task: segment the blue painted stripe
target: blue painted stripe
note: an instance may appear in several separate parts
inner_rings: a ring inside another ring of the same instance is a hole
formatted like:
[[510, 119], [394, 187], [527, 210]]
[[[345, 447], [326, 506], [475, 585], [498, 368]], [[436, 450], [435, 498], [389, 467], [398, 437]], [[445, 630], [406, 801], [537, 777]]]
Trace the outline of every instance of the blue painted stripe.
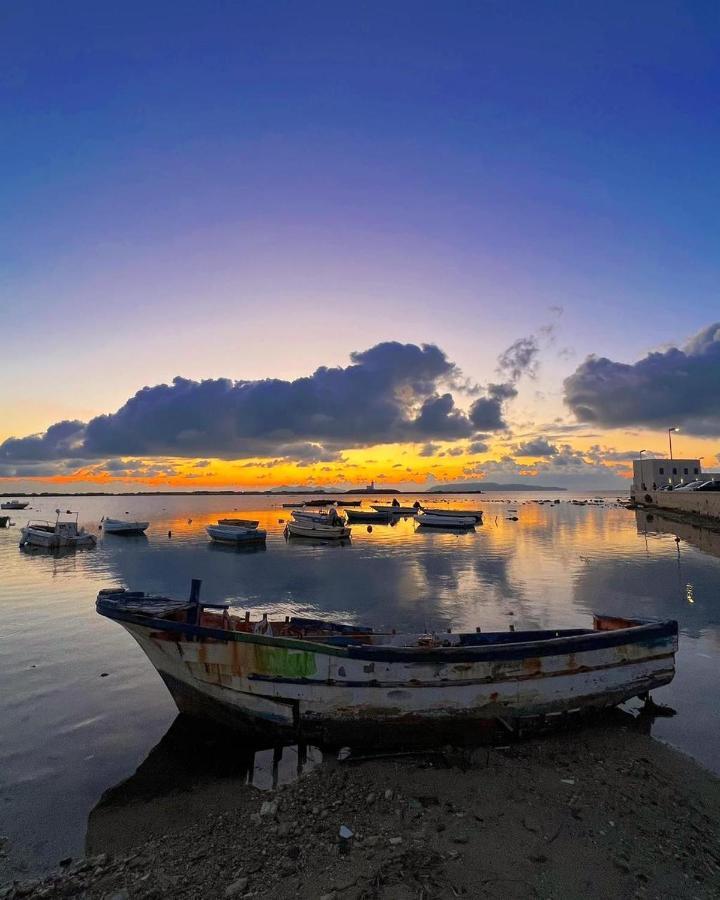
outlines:
[[100, 599], [96, 607], [98, 613], [116, 621], [131, 623], [155, 630], [187, 637], [253, 643], [375, 662], [434, 663], [441, 664], [464, 662], [522, 659], [590, 651], [626, 645], [639, 645], [650, 649], [662, 646], [678, 635], [678, 624], [675, 620], [637, 625], [630, 628], [607, 631], [592, 631], [577, 635], [573, 633], [548, 640], [538, 640], [517, 644], [509, 644], [431, 648], [404, 648], [366, 645], [342, 647], [300, 639], [277, 637], [230, 631], [129, 613], [118, 609]]

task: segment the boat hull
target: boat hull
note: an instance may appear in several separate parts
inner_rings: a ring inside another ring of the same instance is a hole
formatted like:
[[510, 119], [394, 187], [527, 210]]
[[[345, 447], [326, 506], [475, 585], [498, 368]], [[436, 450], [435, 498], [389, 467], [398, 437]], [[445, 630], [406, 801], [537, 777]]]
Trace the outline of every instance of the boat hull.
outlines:
[[243, 529], [235, 527], [223, 526], [208, 526], [205, 530], [212, 540], [221, 543], [236, 545], [257, 544], [266, 542], [267, 531], [259, 529]]
[[149, 522], [110, 522], [106, 520], [103, 524], [103, 529], [106, 534], [111, 534], [131, 536], [143, 535], [149, 526]]
[[447, 516], [436, 514], [425, 513], [416, 519], [419, 526], [452, 529], [471, 529], [475, 527], [479, 520], [473, 517]]
[[496, 730], [498, 721], [511, 728], [533, 719], [613, 706], [670, 682], [674, 675], [674, 654], [677, 648], [677, 624], [667, 622], [644, 635], [615, 636], [588, 650], [588, 641], [568, 639], [556, 650], [528, 652], [526, 645], [459, 653], [449, 660], [433, 651], [412, 660], [392, 648], [333, 648], [298, 640], [278, 640], [260, 635], [234, 634], [227, 641], [213, 637], [208, 643], [186, 634], [187, 626], [168, 623], [143, 624], [128, 616], [111, 615], [130, 632], [160, 674], [182, 712], [211, 718], [270, 737], [310, 740], [327, 745], [348, 744], [388, 745], [406, 740], [448, 740], [451, 734], [473, 740]]
[[22, 528], [21, 533], [21, 546], [31, 546], [49, 549], [64, 548], [90, 548], [96, 546], [96, 539], [91, 535], [87, 533], [75, 536], [40, 531], [30, 528]]
[[348, 522], [371, 523], [387, 523], [390, 519], [390, 515], [386, 513], [375, 511], [374, 512], [348, 509], [346, 512]]
[[290, 536], [297, 537], [310, 538], [326, 540], [340, 540], [349, 538], [351, 535], [351, 528], [343, 526], [328, 526], [308, 520], [306, 521], [296, 521], [287, 523], [287, 530]]

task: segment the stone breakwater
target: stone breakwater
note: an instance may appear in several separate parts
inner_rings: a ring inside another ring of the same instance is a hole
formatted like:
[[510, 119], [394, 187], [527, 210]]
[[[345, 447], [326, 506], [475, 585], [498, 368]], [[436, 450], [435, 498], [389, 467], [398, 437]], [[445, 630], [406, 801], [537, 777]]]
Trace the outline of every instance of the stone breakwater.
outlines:
[[447, 750], [435, 755], [325, 764], [295, 783], [268, 795], [247, 787], [239, 791], [235, 809], [209, 815], [178, 831], [169, 826], [132, 848], [73, 861], [45, 879], [10, 883], [0, 889], [0, 899], [82, 897], [91, 900], [133, 900], [137, 898], [260, 898], [341, 900], [479, 897], [659, 897], [714, 898], [720, 895], [720, 781], [687, 758], [634, 729], [609, 727], [553, 736], [499, 749]]

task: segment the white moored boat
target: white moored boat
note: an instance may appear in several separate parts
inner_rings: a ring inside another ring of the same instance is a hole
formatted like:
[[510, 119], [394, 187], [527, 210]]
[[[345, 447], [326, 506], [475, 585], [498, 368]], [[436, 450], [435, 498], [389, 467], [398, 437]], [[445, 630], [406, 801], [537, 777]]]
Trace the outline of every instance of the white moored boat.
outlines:
[[21, 537], [20, 546], [40, 547], [49, 549], [68, 548], [90, 548], [96, 545], [96, 537], [77, 524], [78, 513], [74, 513], [75, 519], [60, 520], [60, 510], [56, 510], [57, 517], [55, 523], [47, 521], [30, 521], [27, 526], [21, 529]]
[[585, 709], [610, 707], [669, 683], [674, 678], [678, 623], [594, 616], [592, 628], [494, 633], [395, 634], [363, 627], [295, 617], [254, 621], [225, 605], [199, 602], [200, 581], [195, 581], [187, 602], [116, 589], [99, 592], [96, 612], [123, 625], [150, 658], [182, 712], [214, 718], [270, 736], [319, 743], [350, 745], [391, 743], [397, 738], [450, 740], [450, 734], [470, 741], [496, 723], [516, 731]]
[[343, 525], [329, 525], [309, 520], [305, 521], [291, 521], [286, 525], [287, 532], [290, 536], [321, 539], [326, 540], [335, 540], [349, 538], [351, 535], [351, 528]]
[[483, 517], [483, 510], [477, 510], [447, 509], [441, 507], [431, 508], [426, 506], [423, 511], [434, 516], [442, 516], [448, 518], [471, 518], [476, 522], [480, 522]]
[[416, 522], [421, 526], [446, 528], [453, 529], [474, 528], [478, 521], [474, 516], [446, 516], [442, 514], [433, 512], [426, 512], [417, 517]]
[[16, 500], [10, 500], [0, 504], [0, 508], [6, 510], [21, 510], [26, 509], [29, 505], [29, 501], [23, 502]]
[[114, 534], [128, 536], [144, 534], [149, 526], [149, 522], [122, 520], [111, 518], [105, 518], [102, 523], [105, 534]]
[[333, 508], [327, 513], [307, 513], [303, 511], [293, 511], [292, 520], [287, 523], [286, 533], [292, 536], [299, 537], [329, 539], [341, 539], [350, 537], [351, 530], [347, 525], [347, 520], [343, 517]]
[[267, 532], [258, 528], [259, 521], [254, 520], [225, 518], [219, 520], [217, 524], [208, 526], [206, 530], [211, 539], [218, 542], [238, 545], [243, 544], [262, 543], [266, 541]]
[[390, 515], [411, 516], [418, 514], [421, 510], [421, 506], [409, 506], [391, 505], [373, 505], [372, 507], [375, 511], [385, 513]]

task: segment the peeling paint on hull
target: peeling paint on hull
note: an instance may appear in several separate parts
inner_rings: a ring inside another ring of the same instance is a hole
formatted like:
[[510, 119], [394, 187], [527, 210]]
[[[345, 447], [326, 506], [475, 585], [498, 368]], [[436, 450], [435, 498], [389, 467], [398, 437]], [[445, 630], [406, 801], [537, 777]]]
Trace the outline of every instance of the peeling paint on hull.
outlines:
[[639, 640], [629, 636], [626, 643], [534, 656], [518, 647], [517, 658], [483, 659], [476, 661], [373, 661], [308, 642], [305, 649], [246, 640], [199, 639], [120, 619], [161, 675], [181, 711], [210, 717], [269, 736], [331, 743], [342, 742], [390, 743], [402, 735], [420, 734], [425, 728], [450, 740], [450, 734], [477, 731], [499, 721], [515, 724], [534, 717], [612, 706], [670, 682], [674, 675], [674, 654], [677, 648], [677, 633]]

